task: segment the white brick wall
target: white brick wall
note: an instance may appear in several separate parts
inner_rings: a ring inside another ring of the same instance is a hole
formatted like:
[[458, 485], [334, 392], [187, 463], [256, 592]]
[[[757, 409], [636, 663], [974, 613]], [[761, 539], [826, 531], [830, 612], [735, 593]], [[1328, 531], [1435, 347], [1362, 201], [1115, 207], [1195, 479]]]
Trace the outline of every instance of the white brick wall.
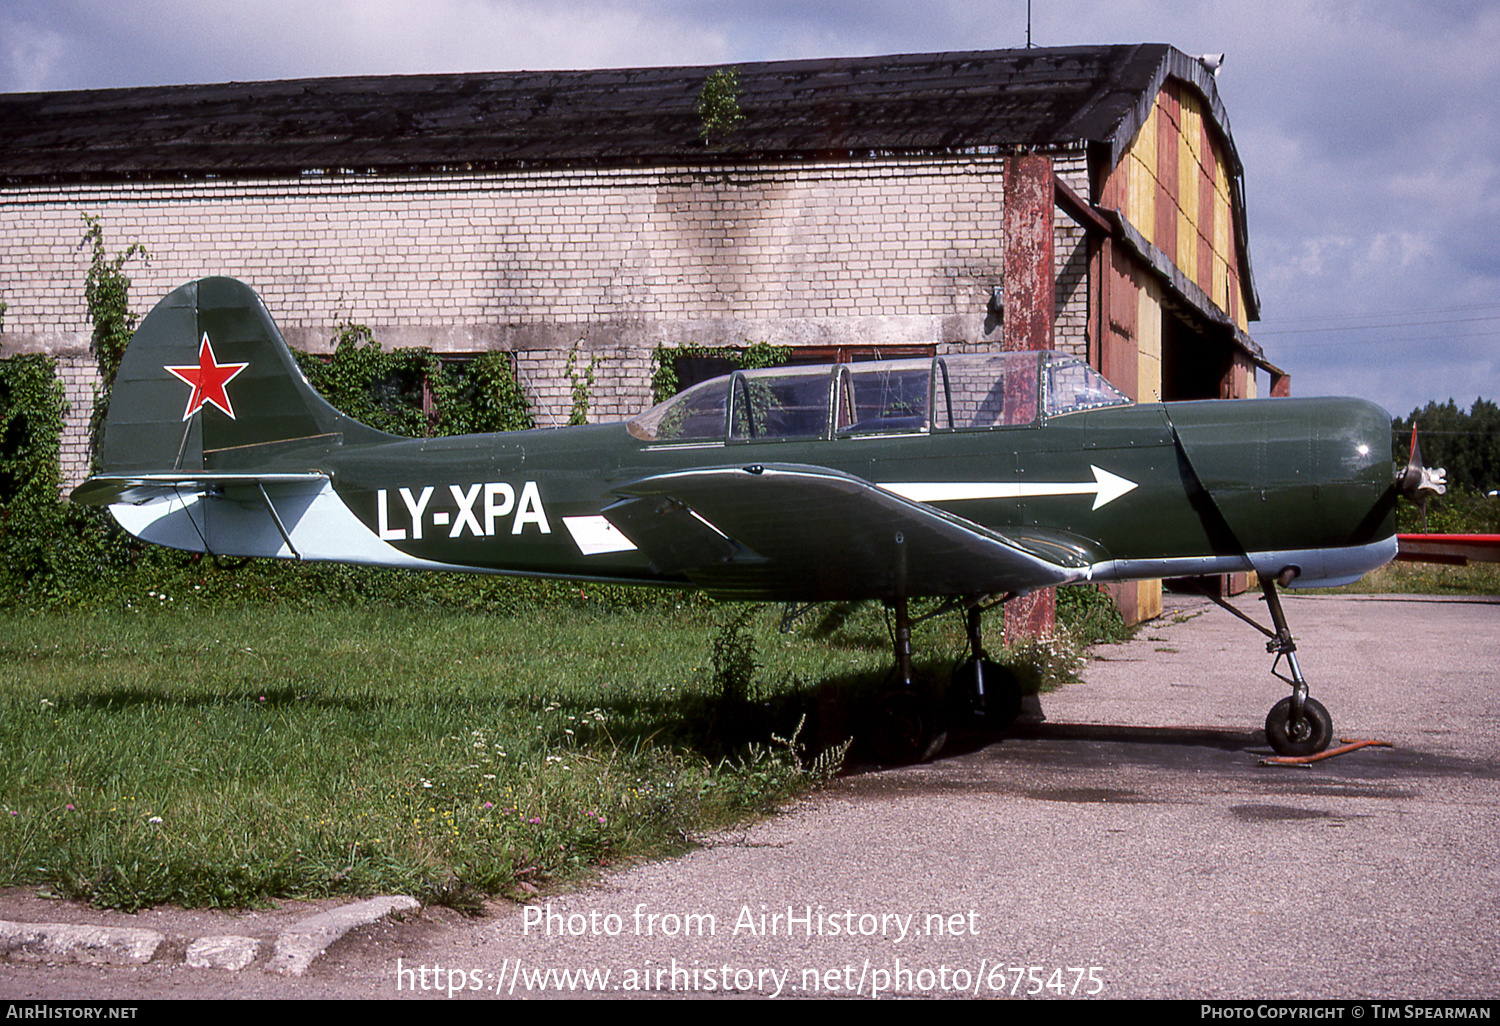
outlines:
[[[936, 342], [953, 349], [982, 349], [999, 338], [983, 331], [990, 286], [1001, 281], [1002, 157], [958, 158], [643, 170], [577, 170], [431, 176], [306, 176], [294, 179], [0, 188], [0, 299], [8, 303], [0, 354], [27, 348], [86, 353], [84, 212], [101, 218], [110, 255], [140, 241], [152, 259], [128, 264], [134, 308], [142, 314], [171, 288], [206, 274], [232, 275], [256, 287], [293, 345], [323, 349], [340, 321], [368, 323], [385, 346], [425, 345], [443, 353], [512, 348], [543, 424], [566, 422], [572, 395], [562, 365], [573, 342], [598, 359], [591, 420], [629, 415], [649, 402], [649, 353], [659, 343], [825, 345], [864, 342]], [[1087, 311], [1080, 229], [1058, 216], [1058, 343], [1066, 349], [1082, 338]], [[1058, 160], [1057, 171], [1078, 188], [1085, 177], [1082, 155]], [[74, 381], [68, 394], [78, 408], [84, 387]]]

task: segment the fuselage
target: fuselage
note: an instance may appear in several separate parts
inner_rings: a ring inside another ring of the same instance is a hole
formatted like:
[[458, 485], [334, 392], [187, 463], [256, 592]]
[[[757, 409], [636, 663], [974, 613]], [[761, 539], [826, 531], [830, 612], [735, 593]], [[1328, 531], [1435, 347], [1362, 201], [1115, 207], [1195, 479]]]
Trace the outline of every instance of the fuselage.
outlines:
[[1275, 574], [1295, 565], [1302, 583], [1358, 576], [1394, 555], [1388, 420], [1381, 409], [1357, 399], [1308, 399], [1117, 406], [983, 431], [900, 431], [843, 436], [679, 442], [642, 440], [620, 424], [498, 435], [396, 442], [329, 453], [325, 466], [339, 496], [377, 538], [418, 559], [465, 569], [662, 583], [680, 579], [659, 573], [601, 515], [617, 488], [643, 478], [692, 468], [773, 463], [826, 467], [867, 480], [992, 530], [1038, 529], [1080, 540], [1094, 556], [1091, 579], [1104, 580], [1258, 570]]

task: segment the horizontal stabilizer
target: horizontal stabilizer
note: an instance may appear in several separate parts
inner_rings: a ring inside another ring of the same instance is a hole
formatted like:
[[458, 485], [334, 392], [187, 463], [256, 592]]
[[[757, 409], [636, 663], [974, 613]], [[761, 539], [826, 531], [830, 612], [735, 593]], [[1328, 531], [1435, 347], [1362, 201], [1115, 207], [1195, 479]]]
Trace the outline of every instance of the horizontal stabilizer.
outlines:
[[71, 500], [82, 505], [105, 506], [120, 504], [136, 505], [153, 499], [224, 490], [239, 487], [312, 483], [327, 480], [327, 475], [317, 472], [248, 475], [204, 473], [190, 474], [168, 472], [124, 475], [100, 475], [89, 479], [72, 492]]

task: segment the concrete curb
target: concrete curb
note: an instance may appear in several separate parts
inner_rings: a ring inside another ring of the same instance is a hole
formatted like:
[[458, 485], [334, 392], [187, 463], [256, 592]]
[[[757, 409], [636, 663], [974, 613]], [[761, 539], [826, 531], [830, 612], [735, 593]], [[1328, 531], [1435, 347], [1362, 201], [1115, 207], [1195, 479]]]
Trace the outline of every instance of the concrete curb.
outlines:
[[43, 961], [63, 959], [84, 964], [138, 965], [149, 962], [165, 938], [161, 933], [146, 929], [81, 925], [24, 923], [0, 921], [0, 955], [26, 960]]
[[302, 975], [317, 956], [330, 944], [355, 927], [372, 923], [395, 911], [415, 910], [421, 906], [414, 898], [404, 896], [378, 898], [352, 905], [344, 906], [310, 917], [280, 934], [267, 967], [268, 971], [286, 975]]
[[[143, 965], [152, 961], [168, 939], [162, 932], [141, 928], [0, 921], [0, 960], [113, 965]], [[371, 924], [395, 912], [418, 910], [421, 903], [408, 896], [386, 896], [328, 910], [302, 919], [279, 933], [265, 969], [280, 975], [301, 976], [327, 947], [355, 927]], [[255, 938], [230, 934], [218, 934], [192, 938], [178, 938], [178, 945], [166, 944], [168, 952], [184, 950], [180, 942], [186, 941], [184, 960], [189, 967], [240, 971], [252, 965], [261, 953], [263, 941]]]

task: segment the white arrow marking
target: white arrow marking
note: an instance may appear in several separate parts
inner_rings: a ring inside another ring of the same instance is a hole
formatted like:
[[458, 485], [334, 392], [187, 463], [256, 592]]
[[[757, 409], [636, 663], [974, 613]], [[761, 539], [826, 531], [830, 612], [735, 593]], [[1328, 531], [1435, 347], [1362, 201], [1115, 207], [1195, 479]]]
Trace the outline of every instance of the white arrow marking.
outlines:
[[916, 502], [934, 502], [1002, 498], [1018, 498], [1082, 494], [1095, 494], [1092, 509], [1096, 510], [1138, 487], [1137, 483], [1090, 465], [1095, 481], [1086, 483], [1010, 482], [912, 482], [883, 484], [882, 488]]

